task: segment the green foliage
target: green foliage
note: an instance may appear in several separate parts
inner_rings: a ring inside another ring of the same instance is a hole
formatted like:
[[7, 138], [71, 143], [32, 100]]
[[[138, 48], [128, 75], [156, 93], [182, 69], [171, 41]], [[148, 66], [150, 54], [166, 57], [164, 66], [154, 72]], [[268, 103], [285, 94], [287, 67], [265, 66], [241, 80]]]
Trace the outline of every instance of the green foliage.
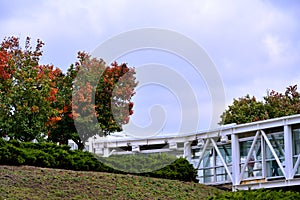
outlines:
[[234, 99], [233, 105], [230, 105], [228, 109], [223, 113], [222, 118], [224, 118], [224, 124], [235, 123], [239, 124], [244, 123], [256, 121], [268, 118], [264, 104], [261, 102], [257, 101], [255, 97], [250, 97], [249, 95], [245, 95], [247, 96], [238, 99]]
[[257, 190], [240, 191], [234, 192], [226, 192], [218, 194], [212, 197], [208, 198], [210, 200], [223, 200], [227, 199], [240, 200], [251, 200], [255, 199], [264, 200], [271, 200], [269, 199], [276, 200], [295, 200], [300, 199], [300, 193], [291, 191], [286, 191], [278, 190], [280, 191], [275, 190], [265, 189], [261, 189]]
[[197, 182], [196, 178], [197, 174], [197, 172], [195, 168], [184, 158], [179, 158], [172, 162], [171, 164], [164, 167], [163, 168], [152, 172], [146, 173], [147, 176], [147, 174], [152, 177], [163, 178], [176, 180], [187, 181]]
[[[135, 80], [135, 68], [130, 68], [125, 64], [118, 65], [116, 62], [110, 66], [106, 66], [106, 63], [101, 59], [92, 58], [91, 56], [83, 52], [78, 52], [78, 62], [70, 66], [66, 73], [56, 84], [58, 91], [58, 97], [62, 99], [55, 105], [62, 111], [61, 118], [51, 130], [49, 135], [48, 140], [54, 142], [58, 142], [61, 144], [67, 144], [69, 138], [77, 144], [79, 149], [83, 149], [85, 141], [96, 134], [101, 135], [108, 135], [113, 132], [122, 130], [122, 125], [128, 123], [129, 117], [132, 113], [133, 104], [130, 98], [135, 94], [134, 89], [137, 84]], [[122, 87], [120, 87], [119, 82], [122, 82]], [[112, 115], [116, 112], [116, 116]]]
[[107, 169], [95, 158], [89, 153], [78, 150], [74, 151], [71, 151], [69, 146], [65, 145], [58, 145], [51, 143], [42, 142], [38, 143], [26, 142], [20, 142], [13, 140], [7, 142], [0, 138], [0, 164], [11, 165], [28, 165], [44, 167], [58, 168], [76, 170], [93, 170], [102, 171]]
[[209, 196], [223, 191], [214, 187], [196, 183], [154, 178], [149, 177], [135, 176], [127, 174], [118, 174], [93, 172], [73, 171], [57, 169], [41, 168], [22, 166], [17, 167], [13, 166], [0, 166], [0, 199], [74, 199], [149, 199], [205, 199]]
[[[77, 73], [75, 69], [74, 70], [74, 65], [71, 65], [68, 69], [66, 73], [57, 81], [56, 85], [58, 89], [58, 96], [59, 100], [54, 106], [58, 108], [58, 109], [62, 111], [61, 116], [61, 120], [56, 123], [56, 126], [52, 127], [49, 131], [48, 137], [47, 140], [55, 143], [59, 142], [61, 144], [68, 144], [68, 139], [73, 139], [73, 141], [78, 141], [76, 140], [80, 139], [77, 132], [72, 115], [72, 89], [73, 81], [76, 76]], [[79, 139], [74, 139], [77, 138]]]
[[293, 85], [295, 86], [290, 86], [286, 88], [286, 90], [284, 94], [276, 92], [277, 91], [271, 91], [270, 95], [264, 98], [267, 112], [269, 113], [270, 118], [274, 118], [284, 116], [296, 114], [300, 114], [300, 96], [298, 92], [297, 91], [297, 85]]
[[12, 138], [24, 141], [30, 141], [34, 139], [41, 140], [46, 134], [48, 129], [46, 125], [52, 117], [58, 116], [58, 111], [51, 105], [57, 100], [56, 95], [57, 89], [54, 83], [57, 76], [61, 74], [60, 69], [54, 69], [53, 66], [39, 65], [39, 61], [42, 54], [41, 49], [44, 43], [37, 39], [37, 44], [34, 50], [32, 48], [29, 36], [26, 40], [25, 48], [22, 49], [18, 38], [13, 37], [9, 37], [0, 44], [0, 52], [7, 54], [7, 60], [0, 59], [0, 64], [2, 71], [2, 73], [0, 68], [0, 74], [6, 73], [6, 76], [0, 75], [0, 121], [1, 135], [7, 135]]
[[197, 172], [195, 168], [184, 158], [177, 158], [173, 155], [166, 153], [161, 153], [157, 154], [145, 154], [123, 155], [114, 155], [107, 158], [100, 158], [101, 161], [110, 167], [114, 168], [114, 169], [118, 170], [118, 173], [128, 173], [159, 178], [186, 181], [192, 181], [197, 182], [196, 178]]
[[287, 87], [284, 94], [273, 91], [267, 96], [264, 97], [264, 101], [258, 101], [255, 97], [251, 97], [248, 95], [242, 98], [234, 99], [233, 104], [229, 106], [221, 116], [222, 120], [219, 124], [226, 124], [235, 123], [239, 124], [263, 120], [285, 116], [296, 114], [300, 114], [300, 96], [297, 90], [297, 85]]
[[[128, 170], [131, 174], [135, 174], [135, 169], [144, 169], [144, 172], [137, 175], [169, 179], [174, 179], [184, 181], [196, 181], [196, 171], [191, 164], [189, 164], [187, 160], [183, 158], [176, 159], [172, 156], [165, 154], [157, 154], [145, 156], [116, 156], [106, 159], [103, 165], [95, 156], [88, 152], [80, 150], [70, 150], [70, 147], [66, 145], [57, 145], [52, 143], [42, 142], [38, 143], [26, 142], [20, 142], [16, 140], [6, 141], [0, 138], [0, 165], [27, 165], [43, 167], [85, 171], [97, 171], [124, 174], [128, 174]], [[116, 166], [120, 166], [126, 162], [127, 171], [122, 170], [122, 168], [116, 169]]]
[[[31, 45], [29, 36], [26, 39], [24, 49], [19, 42], [19, 38], [13, 37], [7, 37], [0, 45], [0, 136], [5, 136], [22, 141], [31, 141], [35, 139], [42, 142], [47, 137], [49, 141], [66, 144], [71, 138], [82, 150], [87, 139], [97, 134], [102, 135], [107, 135], [113, 132], [122, 130], [122, 125], [127, 124], [130, 116], [133, 112], [133, 103], [130, 98], [135, 94], [134, 89], [137, 84], [135, 77], [135, 68], [128, 68], [127, 64], [119, 65], [115, 62], [108, 66], [102, 59], [92, 58], [88, 54], [81, 52], [78, 53], [78, 62], [70, 66], [66, 74], [63, 74], [61, 70], [51, 65], [40, 65], [40, 60], [42, 53], [43, 42], [38, 39], [35, 48]], [[74, 121], [78, 122], [75, 129]], [[76, 133], [79, 128], [80, 136]], [[102, 131], [98, 131], [100, 126]]]
[[[122, 130], [122, 125], [129, 123], [129, 118], [133, 113], [133, 102], [131, 102], [131, 97], [135, 94], [134, 89], [137, 85], [135, 78], [135, 69], [127, 67], [127, 64], [122, 64], [118, 65], [115, 61], [111, 66], [107, 66], [104, 60], [93, 58], [89, 55], [83, 52], [79, 52], [78, 57], [78, 62], [68, 70], [66, 81], [71, 83], [67, 85], [70, 87], [68, 98], [72, 98], [72, 102], [73, 118], [80, 136], [71, 139], [81, 148], [88, 138], [92, 137], [97, 134], [101, 136], [109, 135], [110, 133]], [[59, 126], [66, 125], [67, 124], [59, 124]], [[62, 129], [61, 133], [65, 133]]]
[[152, 172], [152, 171], [160, 169], [173, 162], [176, 158], [175, 156], [167, 154], [168, 153], [159, 153], [155, 154], [143, 154], [121, 155], [113, 155], [109, 157], [103, 158], [105, 157], [99, 157], [99, 160], [111, 167], [120, 171], [122, 171], [130, 173], [141, 173]]

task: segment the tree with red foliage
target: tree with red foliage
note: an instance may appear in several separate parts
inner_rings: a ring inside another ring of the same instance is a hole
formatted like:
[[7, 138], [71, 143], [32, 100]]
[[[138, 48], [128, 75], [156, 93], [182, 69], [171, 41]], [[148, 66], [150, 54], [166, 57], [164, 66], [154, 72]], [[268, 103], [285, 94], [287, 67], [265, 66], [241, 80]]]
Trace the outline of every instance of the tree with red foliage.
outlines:
[[[26, 38], [25, 49], [21, 48], [18, 38], [11, 37], [4, 40], [0, 46], [0, 133], [4, 136], [8, 135], [11, 138], [23, 141], [30, 141], [34, 139], [41, 140], [47, 136], [50, 141], [67, 144], [69, 138], [74, 140], [82, 150], [84, 143], [88, 138], [97, 134], [101, 136], [105, 136], [113, 132], [122, 130], [122, 125], [128, 123], [129, 117], [133, 112], [133, 104], [130, 100], [134, 93], [134, 89], [137, 84], [134, 77], [135, 73], [134, 68], [130, 68], [125, 64], [118, 65], [115, 61], [111, 66], [106, 66], [105, 62], [101, 59], [92, 58], [87, 54], [80, 51], [78, 55], [79, 61], [70, 67], [65, 75], [61, 70], [50, 65], [40, 65], [39, 62], [42, 53], [41, 49], [44, 44], [38, 39], [34, 51], [30, 43], [30, 38]], [[74, 126], [74, 119], [79, 126]], [[77, 131], [82, 127], [85, 129], [79, 130], [80, 136]]]
[[0, 127], [2, 135], [7, 135], [11, 138], [23, 141], [30, 141], [34, 139], [42, 140], [47, 134], [49, 127], [55, 125], [56, 122], [60, 120], [59, 113], [60, 111], [53, 107], [53, 105], [57, 100], [57, 94], [58, 90], [55, 84], [57, 77], [61, 76], [62, 72], [52, 66], [44, 65], [39, 65], [39, 60], [42, 55], [41, 49], [44, 44], [38, 39], [36, 47], [33, 51], [30, 42], [30, 38], [26, 38], [25, 49], [22, 49], [19, 43], [19, 39], [14, 37], [9, 37], [2, 42], [0, 46], [0, 109]]
[[60, 110], [60, 114], [61, 120], [56, 122], [56, 126], [52, 126], [49, 131], [48, 134], [48, 141], [57, 142], [61, 144], [68, 144], [68, 139], [72, 139], [75, 141], [77, 141], [79, 137], [75, 126], [74, 123], [72, 111], [72, 96], [73, 82], [75, 78], [77, 73], [77, 69], [74, 69], [74, 65], [71, 65], [67, 71], [67, 73], [57, 79], [56, 80], [56, 86], [58, 89], [57, 97], [59, 100], [54, 103], [53, 106], [59, 110]]
[[101, 125], [101, 129], [104, 135], [107, 135], [111, 132], [118, 131], [122, 131], [122, 125], [129, 123], [129, 118], [133, 113], [133, 104], [130, 100], [135, 93], [134, 90], [137, 84], [135, 81], [135, 72], [134, 68], [129, 68], [126, 64], [122, 64], [118, 65], [115, 61], [110, 67], [106, 67], [99, 84], [96, 90], [95, 107], [96, 105], [97, 119]]
[[[50, 132], [49, 140], [66, 144], [68, 139], [72, 139], [77, 144], [80, 150], [84, 147], [84, 143], [91, 137], [96, 135], [105, 136], [113, 132], [122, 130], [122, 125], [128, 123], [130, 115], [133, 114], [133, 104], [130, 100], [135, 93], [134, 90], [137, 84], [135, 78], [135, 68], [130, 68], [125, 64], [118, 65], [115, 61], [109, 66], [101, 59], [91, 58], [91, 56], [83, 52], [78, 52], [78, 62], [70, 66], [62, 84], [58, 84], [59, 90], [63, 91], [64, 99], [62, 120], [58, 122], [58, 126]], [[74, 124], [75, 119], [76, 129]]]

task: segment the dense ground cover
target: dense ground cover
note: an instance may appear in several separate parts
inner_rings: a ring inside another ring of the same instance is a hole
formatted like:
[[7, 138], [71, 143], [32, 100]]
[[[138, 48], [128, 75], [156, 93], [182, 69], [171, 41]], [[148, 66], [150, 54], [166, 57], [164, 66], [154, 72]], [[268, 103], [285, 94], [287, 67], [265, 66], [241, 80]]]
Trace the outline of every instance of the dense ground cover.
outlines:
[[15, 166], [26, 165], [42, 167], [65, 169], [83, 171], [94, 171], [127, 174], [129, 173], [134, 174], [138, 172], [144, 172], [137, 174], [143, 176], [149, 176], [153, 177], [185, 181], [196, 181], [196, 171], [190, 163], [185, 158], [177, 158], [171, 155], [165, 153], [144, 155], [142, 154], [122, 156], [112, 156], [108, 158], [97, 159], [96, 157], [89, 152], [78, 150], [70, 150], [70, 146], [64, 145], [57, 145], [53, 143], [42, 142], [38, 143], [26, 142], [20, 142], [15, 140], [7, 141], [0, 139], [0, 165], [10, 165]]
[[116, 174], [97, 172], [76, 171], [56, 169], [43, 168], [28, 166], [8, 166], [2, 165], [0, 168], [0, 199], [205, 199], [218, 193], [222, 193], [223, 191], [213, 187], [207, 186], [192, 182], [184, 182], [176, 180], [170, 180], [124, 174]]
[[[233, 192], [227, 192], [219, 193], [209, 198], [209, 200], [224, 200], [228, 199], [237, 200], [255, 200], [253, 199], [262, 200], [299, 200], [300, 198], [300, 193], [292, 190], [289, 191], [288, 188], [285, 188], [285, 191], [277, 188], [272, 188], [274, 189], [269, 189], [249, 190]], [[297, 191], [299, 191], [299, 187], [298, 189]]]

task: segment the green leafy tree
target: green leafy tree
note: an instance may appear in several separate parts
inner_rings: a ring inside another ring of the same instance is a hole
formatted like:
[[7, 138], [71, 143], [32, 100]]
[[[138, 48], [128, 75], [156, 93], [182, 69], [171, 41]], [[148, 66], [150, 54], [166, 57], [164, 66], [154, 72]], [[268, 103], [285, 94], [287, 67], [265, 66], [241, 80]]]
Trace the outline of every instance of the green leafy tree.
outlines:
[[265, 106], [263, 102], [257, 101], [255, 97], [250, 97], [250, 95], [246, 95], [246, 96], [241, 98], [235, 99], [234, 100], [232, 105], [228, 106], [228, 108], [223, 114], [220, 118], [224, 119], [224, 124], [236, 123], [238, 124], [250, 122], [267, 119], [268, 118], [268, 114], [266, 111]]
[[59, 78], [56, 83], [58, 90], [58, 95], [59, 101], [55, 102], [54, 107], [61, 111], [60, 114], [61, 120], [57, 122], [55, 126], [52, 126], [48, 133], [48, 141], [57, 142], [61, 144], [68, 144], [68, 140], [72, 138], [75, 142], [79, 139], [77, 131], [75, 126], [74, 123], [72, 111], [72, 85], [78, 71], [74, 69], [74, 65], [71, 65], [67, 71], [68, 72]]
[[[62, 111], [62, 119], [58, 122], [56, 127], [52, 130], [49, 136], [49, 140], [66, 144], [68, 139], [72, 139], [78, 146], [82, 150], [87, 139], [97, 134], [101, 136], [106, 136], [113, 132], [122, 130], [122, 125], [128, 123], [129, 117], [133, 112], [133, 102], [130, 101], [135, 92], [134, 89], [137, 84], [135, 80], [135, 72], [134, 68], [130, 68], [125, 64], [118, 65], [115, 61], [109, 66], [101, 59], [91, 58], [91, 56], [83, 52], [78, 52], [78, 61], [75, 65], [71, 65], [61, 84], [56, 84], [61, 88], [63, 99], [64, 104], [59, 106]], [[74, 119], [76, 124], [76, 129], [74, 123]]]
[[14, 71], [10, 68], [9, 61], [11, 59], [11, 55], [6, 51], [1, 49], [0, 54], [0, 126], [0, 136], [5, 136], [4, 129], [6, 129], [6, 125], [7, 124], [3, 123], [5, 119], [9, 114], [10, 113], [10, 109], [7, 105], [10, 99], [9, 96], [10, 96], [9, 91], [12, 82], [11, 81], [11, 75]]
[[273, 90], [272, 90], [268, 96], [264, 97], [266, 110], [269, 114], [270, 118], [274, 118], [278, 117], [291, 115], [300, 113], [300, 96], [298, 92], [297, 91], [297, 85], [293, 85], [295, 86], [291, 86], [287, 87], [285, 93], [280, 93]]
[[41, 49], [44, 44], [38, 39], [34, 51], [30, 43], [30, 38], [26, 38], [25, 49], [22, 49], [19, 43], [19, 38], [11, 37], [4, 40], [0, 46], [0, 51], [2, 55], [7, 55], [6, 59], [1, 59], [1, 64], [0, 91], [1, 95], [0, 104], [1, 109], [0, 124], [2, 135], [8, 135], [9, 137], [23, 141], [30, 141], [34, 139], [42, 140], [47, 134], [48, 128], [60, 120], [59, 111], [52, 106], [57, 100], [56, 96], [58, 90], [55, 85], [55, 80], [61, 73], [60, 69], [56, 69], [52, 66], [39, 65], [39, 60], [42, 55]]
[[133, 95], [135, 94], [134, 89], [138, 83], [135, 80], [135, 68], [130, 68], [124, 63], [119, 65], [115, 62], [110, 65], [106, 67], [102, 77], [101, 77], [95, 93], [95, 107], [97, 115], [97, 119], [100, 124], [103, 135], [109, 135], [111, 132], [120, 131], [122, 130], [122, 125], [129, 123], [129, 118], [133, 113], [133, 102], [130, 101]]
[[[42, 140], [47, 136], [50, 141], [67, 144], [69, 138], [74, 140], [82, 150], [85, 141], [90, 137], [96, 134], [103, 136], [108, 135], [113, 132], [122, 130], [122, 125], [128, 123], [129, 117], [133, 112], [133, 104], [130, 100], [134, 93], [134, 89], [136, 85], [134, 68], [130, 68], [125, 64], [118, 65], [115, 61], [111, 66], [106, 66], [105, 62], [101, 59], [92, 58], [87, 53], [79, 52], [78, 56], [78, 61], [68, 69], [67, 73], [63, 74], [60, 69], [54, 67], [49, 65], [40, 65], [39, 62], [42, 53], [41, 49], [44, 44], [39, 39], [34, 50], [30, 43], [30, 38], [27, 37], [24, 50], [20, 45], [18, 38], [11, 37], [4, 40], [0, 46], [0, 134], [4, 136], [8, 135], [10, 138], [22, 141], [30, 141], [34, 139]], [[84, 133], [79, 136], [74, 124], [74, 119], [81, 124], [83, 128], [79, 133]]]
[[245, 97], [234, 99], [233, 104], [229, 106], [221, 116], [223, 120], [221, 123], [226, 124], [235, 123], [239, 124], [263, 120], [285, 116], [296, 114], [300, 114], [300, 96], [297, 90], [297, 85], [287, 87], [285, 93], [280, 93], [272, 90], [269, 95], [265, 96], [263, 101], [257, 101], [255, 97], [250, 97], [250, 95], [246, 95]]

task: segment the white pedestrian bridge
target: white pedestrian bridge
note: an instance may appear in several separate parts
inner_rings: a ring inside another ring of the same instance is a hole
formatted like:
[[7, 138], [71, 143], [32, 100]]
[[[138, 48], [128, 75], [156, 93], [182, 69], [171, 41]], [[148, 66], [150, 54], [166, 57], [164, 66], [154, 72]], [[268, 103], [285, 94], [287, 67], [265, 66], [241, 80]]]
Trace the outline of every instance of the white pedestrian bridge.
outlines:
[[111, 155], [120, 154], [130, 154], [149, 153], [172, 152], [179, 156], [185, 157], [198, 171], [198, 179], [200, 183], [211, 185], [218, 185], [231, 184], [233, 190], [282, 187], [300, 185], [300, 115], [289, 116], [239, 125], [233, 124], [221, 126], [217, 129], [183, 135], [179, 134], [175, 136], [161, 136], [146, 138], [130, 138], [126, 137], [101, 139], [91, 139], [87, 145], [89, 150], [101, 156], [107, 157]]

